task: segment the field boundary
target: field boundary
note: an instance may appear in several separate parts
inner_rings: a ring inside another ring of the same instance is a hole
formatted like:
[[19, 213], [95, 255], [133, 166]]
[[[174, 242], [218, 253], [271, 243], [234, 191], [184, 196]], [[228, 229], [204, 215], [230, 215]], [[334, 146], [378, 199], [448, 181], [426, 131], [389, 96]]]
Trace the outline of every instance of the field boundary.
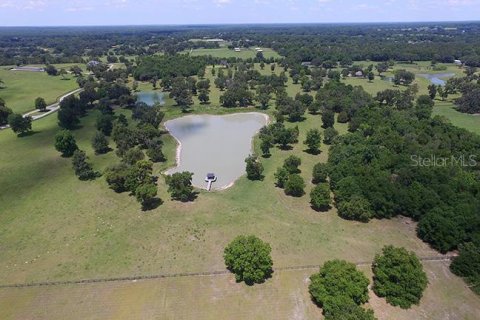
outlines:
[[[11, 288], [26, 288], [33, 287], [56, 286], [83, 284], [100, 283], [115, 282], [120, 282], [155, 279], [173, 278], [188, 277], [200, 277], [226, 275], [232, 273], [225, 269], [226, 270], [208, 271], [204, 272], [184, 273], [159, 274], [143, 275], [119, 277], [83, 279], [79, 280], [53, 281], [9, 284], [0, 284], [0, 289]], [[423, 262], [440, 262], [451, 261], [456, 255], [444, 255], [439, 256], [422, 257], [418, 259]], [[321, 265], [300, 265], [298, 266], [287, 266], [274, 268], [274, 271], [302, 270], [311, 269], [317, 269], [321, 267]], [[361, 261], [354, 264], [360, 266], [366, 266], [371, 265], [372, 261]]]

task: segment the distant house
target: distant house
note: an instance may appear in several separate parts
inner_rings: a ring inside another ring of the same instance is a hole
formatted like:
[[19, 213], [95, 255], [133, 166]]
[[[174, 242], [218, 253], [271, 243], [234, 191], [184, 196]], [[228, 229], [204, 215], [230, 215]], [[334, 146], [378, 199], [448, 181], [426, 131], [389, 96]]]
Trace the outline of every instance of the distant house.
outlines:
[[101, 62], [94, 60], [90, 61], [87, 63], [88, 68], [89, 67], [93, 67], [97, 66], [101, 64]]
[[457, 59], [455, 61], [454, 59], [454, 64], [457, 65], [462, 65], [462, 61]]
[[254, 49], [258, 52], [263, 52], [263, 49], [262, 49], [258, 47]]
[[364, 75], [362, 71], [357, 71], [356, 73], [355, 71], [355, 76], [358, 77], [363, 77]]
[[38, 72], [44, 72], [45, 70], [44, 68], [40, 67], [23, 66], [19, 66], [11, 69], [13, 71], [21, 71]]
[[237, 47], [238, 48], [234, 48], [235, 53], [236, 52], [240, 52], [241, 50], [241, 49]]
[[312, 66], [312, 62], [304, 61], [306, 62], [302, 62], [301, 65], [301, 66], [305, 67], [309, 67]]

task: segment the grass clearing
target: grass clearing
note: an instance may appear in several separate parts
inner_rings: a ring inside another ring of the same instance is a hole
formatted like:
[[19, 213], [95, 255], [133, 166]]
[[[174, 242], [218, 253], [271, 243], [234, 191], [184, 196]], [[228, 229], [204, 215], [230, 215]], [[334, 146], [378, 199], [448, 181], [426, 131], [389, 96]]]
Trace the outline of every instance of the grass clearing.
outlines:
[[[226, 47], [210, 49], [204, 49], [204, 48], [188, 50], [182, 53], [188, 53], [193, 56], [211, 55], [212, 57], [219, 58], [232, 58], [232, 57], [244, 59], [255, 58], [257, 53], [254, 48], [241, 48], [241, 52], [236, 52]], [[271, 58], [282, 58], [279, 54], [272, 49], [268, 48], [262, 48], [264, 57], [268, 59]]]
[[51, 104], [57, 101], [59, 97], [68, 92], [78, 88], [75, 78], [71, 75], [66, 75], [66, 80], [63, 80], [61, 76], [50, 76], [43, 72], [11, 71], [7, 68], [0, 68], [0, 77], [4, 82], [5, 88], [0, 89], [0, 97], [4, 99], [7, 106], [17, 113], [25, 113], [35, 109], [34, 102], [37, 97], [42, 97], [46, 100], [47, 104]]
[[[420, 256], [430, 256], [439, 254], [416, 237], [415, 224], [406, 219], [374, 220], [367, 224], [340, 219], [334, 208], [327, 212], [316, 212], [310, 208], [308, 194], [313, 186], [310, 182], [313, 164], [327, 161], [328, 147], [322, 144], [320, 155], [311, 155], [304, 152], [303, 141], [309, 129], [321, 127], [321, 116], [307, 115], [305, 121], [288, 125], [298, 125], [300, 130], [299, 144], [289, 151], [273, 149], [271, 158], [263, 159], [265, 181], [251, 182], [242, 176], [231, 189], [220, 192], [201, 192], [193, 204], [170, 201], [163, 178], [159, 177], [159, 195], [165, 203], [153, 211], [143, 212], [134, 198], [111, 191], [103, 178], [88, 182], [78, 181], [73, 172], [70, 159], [61, 158], [53, 146], [53, 138], [58, 129], [56, 116], [50, 116], [33, 123], [35, 134], [19, 139], [10, 130], [0, 131], [0, 201], [2, 208], [0, 215], [0, 284], [173, 273], [224, 270], [223, 249], [237, 234], [254, 234], [271, 244], [274, 267], [320, 264], [330, 259], [339, 258], [351, 261], [371, 261], [384, 245], [391, 244], [413, 250]], [[86, 285], [0, 290], [0, 319], [63, 319], [72, 314], [91, 319], [146, 318], [169, 319], [173, 318], [286, 319], [319, 318], [321, 311], [310, 302], [305, 279], [316, 270], [278, 271], [266, 284], [250, 287], [234, 283], [232, 275]], [[480, 299], [469, 290], [461, 279], [450, 274], [447, 267], [425, 263], [431, 283], [420, 306], [406, 311], [372, 300], [372, 305], [379, 319], [425, 319], [433, 314], [438, 318], [473, 319], [480, 309]], [[302, 158], [301, 175], [307, 181], [306, 195], [300, 198], [288, 197], [274, 185], [274, 172], [291, 153]], [[118, 159], [113, 152], [97, 157], [90, 146], [96, 114], [92, 113], [82, 119], [82, 128], [73, 132], [80, 147], [86, 151], [96, 170], [102, 171]], [[156, 175], [173, 165], [176, 143], [171, 136], [165, 135], [163, 148], [169, 162], [154, 167]], [[212, 105], [194, 107], [194, 112], [223, 114], [238, 111], [218, 108], [219, 91], [212, 85]], [[166, 120], [183, 115], [177, 108], [167, 108]], [[293, 96], [300, 89], [289, 82], [288, 93]], [[346, 125], [337, 123], [336, 128], [342, 133], [346, 132]], [[255, 139], [255, 149], [259, 154], [259, 141]], [[262, 72], [271, 72], [268, 65]], [[151, 85], [141, 84], [150, 90]], [[271, 106], [267, 113], [272, 116]]]

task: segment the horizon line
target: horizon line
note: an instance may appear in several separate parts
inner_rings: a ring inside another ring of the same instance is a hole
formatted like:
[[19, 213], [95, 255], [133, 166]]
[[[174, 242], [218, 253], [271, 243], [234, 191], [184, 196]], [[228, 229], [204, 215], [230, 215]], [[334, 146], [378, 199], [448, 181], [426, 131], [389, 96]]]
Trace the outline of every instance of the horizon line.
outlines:
[[364, 25], [387, 24], [419, 24], [423, 23], [427, 24], [444, 23], [480, 23], [480, 20], [432, 20], [424, 21], [420, 20], [416, 21], [381, 21], [359, 22], [251, 22], [229, 23], [191, 23], [157, 24], [90, 24], [82, 25], [78, 24], [66, 25], [0, 25], [0, 28], [55, 28], [98, 27], [168, 27], [191, 26], [240, 26], [263, 25], [269, 25], [273, 26], [278, 25]]

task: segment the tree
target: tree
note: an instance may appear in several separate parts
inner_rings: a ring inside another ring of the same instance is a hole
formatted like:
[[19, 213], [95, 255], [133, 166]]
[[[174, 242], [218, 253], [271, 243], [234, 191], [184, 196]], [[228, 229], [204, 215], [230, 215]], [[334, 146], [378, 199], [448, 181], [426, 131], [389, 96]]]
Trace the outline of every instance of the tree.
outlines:
[[118, 193], [120, 193], [129, 190], [126, 186], [126, 182], [127, 176], [129, 172], [129, 166], [123, 163], [121, 163], [116, 165], [108, 167], [105, 172], [105, 178], [111, 189]]
[[325, 320], [377, 320], [374, 315], [373, 310], [365, 310], [350, 299], [345, 297], [338, 297], [328, 302], [324, 307]]
[[320, 150], [320, 146], [322, 137], [320, 131], [317, 129], [310, 129], [307, 133], [306, 139], [304, 142], [308, 149], [308, 152], [312, 154], [318, 154]]
[[53, 76], [57, 76], [58, 74], [58, 70], [52, 65], [50, 64], [45, 67], [45, 71], [48, 75]]
[[407, 71], [403, 69], [398, 69], [400, 70], [395, 70], [394, 74], [394, 78], [393, 80], [394, 84], [399, 85], [401, 84], [406, 85], [410, 85], [415, 79], [415, 74], [411, 72]]
[[241, 235], [235, 238], [224, 250], [224, 257], [225, 263], [228, 269], [235, 274], [236, 281], [239, 282], [244, 281], [247, 285], [252, 285], [255, 283], [261, 283], [271, 276], [273, 263], [271, 256], [271, 248], [269, 244], [264, 242], [256, 236], [251, 235], [247, 236]]
[[57, 151], [61, 152], [63, 157], [69, 157], [73, 155], [74, 153], [78, 148], [75, 139], [73, 135], [70, 131], [66, 130], [60, 130], [55, 136], [55, 147]]
[[265, 110], [266, 109], [267, 109], [271, 98], [270, 94], [265, 92], [262, 92], [258, 94], [256, 98], [256, 101], [260, 103], [261, 109]]
[[113, 128], [113, 116], [109, 114], [104, 114], [102, 113], [98, 115], [96, 122], [96, 126], [97, 130], [101, 131], [105, 136], [110, 136]]
[[44, 99], [40, 97], [37, 97], [35, 101], [35, 108], [42, 112], [45, 112], [47, 109], [47, 105]]
[[335, 122], [335, 115], [333, 111], [328, 110], [324, 110], [321, 117], [322, 117], [323, 127], [324, 128], [328, 128], [333, 127], [333, 126]]
[[96, 155], [97, 154], [104, 154], [108, 152], [110, 150], [108, 141], [106, 137], [102, 132], [98, 131], [97, 131], [95, 135], [92, 139], [92, 147], [94, 150]]
[[154, 182], [151, 182], [143, 184], [136, 188], [135, 192], [135, 196], [138, 202], [142, 203], [142, 209], [147, 210], [153, 207], [156, 201], [157, 191], [157, 187]]
[[4, 101], [0, 97], [0, 126], [2, 126], [8, 123], [8, 116], [13, 113], [13, 111], [5, 105]]
[[17, 134], [18, 135], [23, 135], [28, 132], [32, 130], [32, 118], [29, 116], [25, 116], [25, 117], [20, 114], [11, 113], [8, 117], [7, 119], [9, 125], [13, 132]]
[[456, 275], [464, 278], [469, 285], [472, 290], [478, 294], [480, 294], [480, 247], [477, 243], [469, 242], [459, 246], [459, 254], [453, 260], [450, 266], [450, 270]]
[[263, 170], [263, 166], [256, 156], [254, 155], [250, 155], [245, 159], [246, 165], [247, 178], [250, 180], [260, 180], [264, 177], [262, 176]]
[[371, 82], [375, 79], [375, 77], [374, 73], [370, 71], [370, 72], [367, 73], [367, 77], [370, 83]]
[[310, 278], [311, 282], [309, 286], [309, 291], [315, 303], [330, 313], [335, 313], [333, 310], [344, 305], [350, 305], [353, 301], [357, 306], [368, 302], [368, 290], [369, 280], [363, 273], [357, 270], [355, 264], [342, 260], [331, 260], [324, 263], [324, 265], [320, 268], [319, 273], [313, 274]]
[[148, 144], [148, 148], [146, 152], [147, 156], [149, 157], [151, 161], [155, 163], [158, 162], [162, 162], [166, 161], [166, 159], [163, 153], [162, 149], [163, 143], [161, 139], [159, 138], [155, 138], [151, 140], [150, 140]]
[[75, 77], [79, 77], [82, 76], [83, 72], [81, 68], [77, 65], [75, 65], [71, 67], [70, 70], [75, 76]]
[[333, 128], [334, 127], [330, 127], [324, 130], [324, 138], [323, 142], [328, 145], [332, 144], [334, 139], [338, 136], [338, 131]]
[[337, 204], [339, 216], [348, 220], [354, 220], [363, 222], [367, 222], [374, 216], [371, 206], [370, 202], [361, 196], [355, 195], [348, 200], [341, 201]]
[[75, 173], [80, 180], [90, 180], [96, 178], [98, 175], [98, 173], [94, 171], [92, 167], [87, 161], [87, 157], [84, 151], [78, 149], [74, 151], [72, 159], [72, 165], [74, 169]]
[[262, 152], [262, 156], [264, 157], [268, 157], [272, 154], [270, 154], [270, 149], [274, 146], [273, 143], [273, 137], [270, 135], [266, 135], [261, 137], [261, 143], [260, 147]]
[[312, 183], [316, 184], [325, 182], [327, 181], [328, 171], [328, 165], [324, 163], [318, 163], [314, 165], [313, 170], [312, 179]]
[[299, 173], [301, 172], [298, 167], [301, 165], [301, 160], [299, 157], [292, 155], [291, 155], [285, 159], [284, 162], [283, 166], [290, 174], [294, 174]]
[[325, 211], [329, 209], [330, 207], [331, 200], [330, 193], [330, 189], [327, 183], [322, 183], [320, 184], [319, 184], [313, 188], [310, 194], [311, 201], [310, 202], [314, 210]]
[[128, 165], [133, 165], [139, 161], [144, 160], [145, 156], [143, 152], [140, 148], [136, 147], [130, 149], [123, 155], [122, 162], [126, 163]]
[[285, 183], [285, 194], [296, 197], [300, 197], [304, 195], [305, 182], [301, 176], [297, 174], [291, 174]]
[[276, 180], [276, 186], [280, 188], [284, 188], [286, 183], [288, 179], [290, 174], [287, 169], [284, 168], [286, 167], [281, 166], [283, 167], [279, 167], [275, 173], [274, 176]]
[[436, 96], [437, 92], [437, 86], [434, 84], [432, 84], [428, 86], [429, 95], [432, 100], [434, 100]]
[[67, 71], [63, 68], [61, 68], [58, 73], [58, 76], [59, 74], [62, 78], [62, 80], [66, 80], [66, 77], [64, 77], [68, 74]]
[[414, 304], [418, 304], [428, 283], [427, 277], [419, 260], [413, 252], [409, 252], [404, 248], [398, 248], [391, 246], [385, 246], [382, 251], [381, 255], [377, 254], [372, 265], [372, 269], [374, 274], [373, 281], [373, 291], [380, 297], [386, 297], [387, 302], [393, 305], [406, 309], [410, 308]]
[[140, 186], [149, 183], [153, 181], [152, 172], [152, 162], [146, 160], [142, 160], [135, 163], [135, 164], [129, 167], [127, 166], [124, 185], [124, 189], [129, 191], [134, 194], [136, 189]]
[[200, 91], [198, 97], [199, 101], [203, 104], [208, 104], [210, 99], [209, 95], [207, 90], [203, 89], [201, 90]]
[[166, 175], [165, 179], [168, 186], [168, 191], [171, 195], [172, 199], [184, 202], [191, 201], [195, 198], [195, 194], [193, 191], [192, 181], [193, 173], [184, 171], [186, 172], [178, 172], [171, 175]]
[[456, 108], [460, 112], [473, 114], [476, 113], [480, 113], [480, 86], [474, 88], [463, 93], [461, 97], [455, 100]]
[[381, 63], [380, 63], [376, 65], [376, 69], [378, 73], [378, 74], [380, 77], [382, 73], [387, 71], [389, 67], [388, 64], [389, 63], [383, 62]]

